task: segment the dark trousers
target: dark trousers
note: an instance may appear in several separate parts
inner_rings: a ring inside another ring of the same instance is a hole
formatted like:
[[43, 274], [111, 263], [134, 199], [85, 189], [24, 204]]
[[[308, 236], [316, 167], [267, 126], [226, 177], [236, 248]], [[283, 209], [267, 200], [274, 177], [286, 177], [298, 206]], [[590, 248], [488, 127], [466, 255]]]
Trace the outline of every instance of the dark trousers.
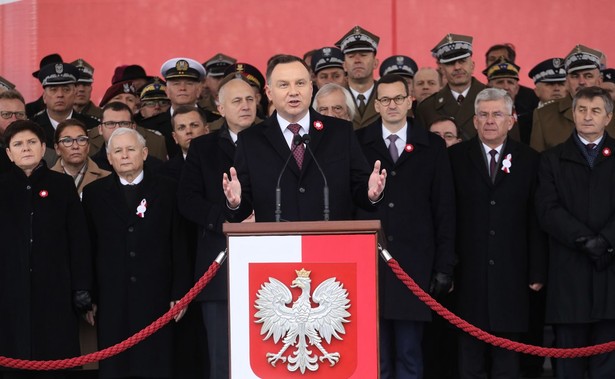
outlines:
[[[560, 348], [583, 347], [608, 342], [615, 340], [615, 321], [610, 320], [586, 324], [558, 324], [554, 326], [556, 338], [556, 346]], [[586, 358], [562, 359], [557, 359], [556, 366], [557, 378], [563, 379], [564, 378], [584, 378], [584, 374], [587, 372], [590, 379], [597, 378], [615, 378], [615, 353], [611, 352]]]
[[229, 378], [229, 340], [228, 301], [208, 301], [201, 303], [203, 320], [207, 335], [207, 339], [209, 355], [210, 371], [210, 378]]
[[[518, 353], [489, 345], [463, 332], [458, 337], [459, 345], [458, 351], [459, 357], [459, 377], [462, 379], [518, 379], [520, 376], [519, 357]], [[518, 335], [511, 333], [491, 333], [498, 336], [507, 338], [513, 340], [518, 340]]]
[[392, 320], [380, 319], [380, 379], [421, 379], [423, 376], [423, 362], [421, 341], [423, 336], [424, 322], [401, 320]]

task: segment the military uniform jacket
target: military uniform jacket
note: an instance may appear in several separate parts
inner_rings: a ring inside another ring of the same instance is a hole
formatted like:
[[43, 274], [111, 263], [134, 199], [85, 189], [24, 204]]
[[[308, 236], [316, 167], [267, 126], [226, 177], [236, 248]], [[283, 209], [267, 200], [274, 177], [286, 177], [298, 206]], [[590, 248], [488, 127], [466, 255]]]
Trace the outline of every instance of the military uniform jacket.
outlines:
[[[531, 135], [530, 146], [540, 152], [544, 151], [564, 142], [570, 137], [573, 130], [575, 130], [575, 125], [572, 112], [572, 96], [566, 96], [565, 98], [545, 105], [539, 108], [534, 111], [532, 133]], [[606, 130], [610, 135], [615, 135], [615, 119], [611, 119], [611, 122], [607, 125]]]
[[478, 93], [485, 88], [485, 85], [472, 77], [471, 85], [468, 94], [460, 105], [452, 95], [449, 85], [445, 86], [438, 92], [427, 98], [418, 105], [416, 117], [421, 124], [428, 128], [435, 119], [442, 116], [453, 117], [461, 130], [461, 138], [467, 140], [475, 136], [476, 132], [473, 121], [473, 117], [475, 113], [474, 105], [474, 101]]
[[375, 100], [377, 96], [375, 88], [375, 81], [374, 83], [374, 89], [371, 94], [367, 102], [366, 107], [365, 114], [361, 115], [358, 108], [358, 104], [355, 98], [355, 114], [353, 120], [353, 128], [356, 130], [364, 127], [371, 124], [375, 121], [380, 117], [379, 113], [375, 111]]
[[[47, 148], [53, 148], [55, 142], [54, 138], [55, 130], [52, 125], [49, 117], [45, 109], [34, 116], [31, 120], [35, 122], [42, 127], [45, 134], [45, 141]], [[79, 113], [75, 111], [73, 111], [71, 118], [81, 121], [85, 125], [88, 130], [97, 127], [100, 122], [93, 118]]]
[[[542, 154], [539, 175], [539, 186], [536, 198], [538, 212], [542, 226], [549, 236], [549, 265], [547, 293], [546, 319], [547, 323], [588, 323], [598, 320], [615, 319], [615, 303], [612, 298], [615, 288], [615, 265], [613, 261], [604, 271], [597, 271], [586, 255], [576, 249], [574, 241], [581, 236], [601, 234], [611, 245], [615, 247], [615, 158], [612, 154], [615, 149], [615, 140], [606, 135], [599, 147], [600, 151], [591, 169], [572, 136], [562, 144]], [[610, 149], [610, 153], [604, 154], [604, 149]]]
[[[358, 143], [350, 123], [344, 120], [321, 115], [310, 108], [309, 134], [312, 140], [309, 144], [328, 181], [330, 200], [330, 220], [347, 220], [352, 219], [354, 204], [368, 209], [373, 206], [369, 200], [367, 190], [368, 181], [371, 171]], [[283, 135], [275, 113], [266, 120], [239, 133], [235, 164], [242, 188], [242, 199], [239, 210], [229, 213], [229, 221], [238, 222], [243, 220], [254, 210], [256, 221], [275, 221], [275, 187], [283, 166], [290, 153], [290, 149]], [[281, 179], [281, 218], [290, 221], [310, 221], [323, 220], [323, 191], [324, 181], [312, 158], [306, 150], [301, 171], [292, 157]], [[314, 125], [319, 121], [319, 126], [317, 130]]]
[[[479, 327], [489, 331], [518, 333], [526, 330], [528, 321], [528, 284], [545, 282], [546, 248], [545, 238], [538, 225], [534, 204], [538, 155], [534, 150], [509, 138], [501, 152], [494, 183], [489, 176], [482, 144], [476, 136], [471, 140], [452, 146], [449, 151], [453, 172], [456, 195], [457, 217], [456, 251], [458, 256], [455, 279], [456, 309], [460, 316]], [[502, 161], [509, 153], [511, 156], [510, 174], [502, 171]]]
[[0, 256], [0, 303], [2, 307], [0, 314], [0, 354], [7, 357], [26, 359], [58, 359], [79, 356], [78, 317], [72, 305], [73, 290], [90, 290], [92, 285], [90, 245], [84, 214], [73, 182], [68, 176], [51, 171], [44, 165], [37, 168], [28, 178], [18, 166], [12, 165], [10, 170], [0, 175], [0, 238], [4, 242]]
[[[223, 173], [229, 173], [229, 168], [234, 164], [235, 146], [230, 136], [226, 123], [220, 129], [209, 134], [195, 138], [191, 143], [185, 163], [178, 191], [179, 208], [183, 216], [198, 225], [198, 242], [194, 278], [200, 278], [219, 253], [226, 248], [226, 239], [222, 231], [222, 226], [226, 219], [226, 200], [221, 183]], [[199, 295], [197, 299], [201, 301], [214, 300], [227, 300], [227, 290], [228, 277], [226, 267], [223, 267], [216, 276]]]
[[[384, 196], [375, 212], [358, 211], [358, 218], [376, 218], [381, 220], [386, 240], [387, 248], [408, 274], [425, 290], [429, 291], [429, 285], [433, 272], [441, 272], [453, 276], [455, 221], [454, 192], [450, 164], [445, 144], [441, 138], [408, 120], [406, 146], [412, 146], [412, 151], [404, 150], [396, 162], [392, 160], [382, 135], [382, 123], [380, 118], [374, 124], [357, 131], [359, 141], [370, 166], [378, 159], [388, 174]], [[407, 289], [384, 262], [379, 263], [379, 306], [382, 317], [389, 319], [424, 321], [431, 321], [431, 311]]]
[[99, 121], [102, 120], [102, 109], [94, 104], [91, 100], [90, 100], [81, 111], [80, 113], [91, 117]]
[[[98, 180], [85, 187], [82, 199], [92, 240], [98, 303], [97, 315], [99, 348], [105, 348], [125, 339], [149, 324], [169, 309], [169, 303], [182, 297], [189, 288], [191, 280], [186, 242], [185, 228], [177, 208], [175, 183], [167, 178], [155, 175], [146, 169], [143, 180], [138, 186], [138, 201], [144, 198], [147, 204], [142, 218], [137, 213], [137, 204], [128, 204], [118, 177], [114, 174]], [[117, 356], [100, 362], [100, 378], [131, 377], [171, 377], [173, 340], [171, 323], [136, 346]]]

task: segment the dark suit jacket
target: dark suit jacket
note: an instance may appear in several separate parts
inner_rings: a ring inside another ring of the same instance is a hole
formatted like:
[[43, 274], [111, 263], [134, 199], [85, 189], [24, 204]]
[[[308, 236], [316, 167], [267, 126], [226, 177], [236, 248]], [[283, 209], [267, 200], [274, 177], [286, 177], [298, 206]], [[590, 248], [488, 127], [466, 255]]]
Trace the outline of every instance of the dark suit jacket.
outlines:
[[[452, 146], [449, 150], [456, 190], [457, 222], [456, 250], [459, 260], [456, 270], [455, 287], [458, 314], [463, 318], [486, 330], [498, 332], [522, 332], [526, 330], [528, 319], [528, 284], [545, 282], [545, 238], [539, 227], [534, 206], [534, 196], [537, 178], [538, 154], [530, 148], [509, 138], [502, 151], [495, 182], [490, 180], [482, 144], [476, 136], [471, 140]], [[503, 159], [511, 153], [510, 174], [501, 170]]]
[[[35, 122], [42, 127], [45, 134], [45, 142], [48, 148], [54, 148], [54, 138], [55, 130], [52, 125], [48, 115], [45, 110], [35, 115], [31, 120]], [[87, 129], [90, 129], [98, 126], [100, 122], [91, 117], [83, 115], [73, 110], [72, 118], [80, 121], [84, 123]]]
[[[598, 146], [600, 150], [592, 170], [571, 136], [562, 144], [543, 153], [541, 159], [539, 175], [539, 185], [536, 197], [536, 202], [541, 225], [549, 236], [549, 269], [547, 293], [546, 321], [550, 323], [589, 323], [598, 320], [615, 319], [615, 303], [612, 298], [615, 291], [615, 266], [612, 262], [605, 270], [597, 271], [586, 254], [577, 249], [574, 242], [578, 237], [599, 234], [606, 238], [611, 246], [615, 245], [615, 158], [612, 154], [615, 149], [615, 140], [607, 135]], [[610, 149], [611, 154], [603, 154], [604, 148]]]
[[[222, 225], [226, 220], [226, 200], [221, 183], [223, 173], [229, 173], [229, 168], [234, 164], [235, 146], [229, 134], [225, 123], [222, 128], [211, 133], [192, 140], [182, 174], [178, 191], [178, 202], [180, 211], [184, 217], [198, 225], [198, 242], [194, 278], [200, 278], [219, 252], [226, 248], [226, 239], [222, 231]], [[227, 300], [227, 273], [224, 267], [199, 295], [197, 299], [201, 301], [208, 300]]]
[[[379, 118], [375, 123], [357, 131], [359, 141], [370, 165], [379, 160], [388, 173], [386, 187], [381, 204], [375, 212], [358, 211], [359, 218], [377, 218], [381, 220], [387, 241], [387, 248], [406, 271], [423, 289], [428, 290], [433, 271], [453, 275], [454, 255], [455, 220], [454, 195], [452, 175], [446, 147], [442, 138], [413, 123], [409, 118], [406, 145], [411, 144], [414, 149], [410, 152], [404, 150], [397, 161], [393, 162], [382, 136], [382, 122]], [[380, 313], [384, 318], [424, 321], [431, 320], [431, 311], [416, 297], [410, 296], [405, 285], [399, 281], [383, 261], [379, 268]]]
[[[139, 189], [137, 204], [128, 204], [117, 175], [113, 174], [93, 182], [84, 188], [83, 203], [91, 236], [94, 256], [98, 301], [98, 341], [101, 349], [122, 340], [143, 328], [169, 309], [169, 302], [180, 299], [189, 288], [191, 281], [189, 262], [187, 254], [185, 228], [177, 208], [176, 185], [172, 180], [154, 174], [146, 170]], [[101, 377], [153, 377], [157, 376], [171, 377], [172, 359], [172, 325], [168, 325], [155, 334], [124, 353], [100, 363]], [[138, 216], [136, 210], [141, 198], [146, 200], [147, 206], [143, 219]]]
[[164, 112], [155, 116], [144, 119], [137, 119], [137, 123], [142, 127], [156, 131], [160, 133], [165, 137], [166, 147], [169, 159], [180, 153], [181, 155], [181, 150], [174, 140], [172, 136], [171, 114], [170, 109], [166, 112]]
[[461, 130], [461, 138], [467, 140], [475, 136], [476, 132], [473, 122], [473, 117], [475, 113], [474, 106], [474, 101], [478, 93], [485, 88], [485, 85], [473, 77], [471, 83], [470, 89], [465, 99], [460, 105], [453, 96], [448, 85], [443, 87], [440, 91], [427, 98], [418, 105], [416, 116], [420, 124], [428, 128], [435, 119], [442, 116], [453, 117], [456, 121]]
[[524, 86], [519, 86], [519, 90], [515, 98], [514, 104], [520, 136], [520, 141], [529, 146], [533, 120], [533, 112], [538, 106], [539, 100], [532, 89]]
[[[316, 158], [323, 169], [329, 185], [331, 220], [347, 220], [352, 218], [353, 204], [369, 209], [372, 207], [367, 194], [368, 179], [371, 172], [349, 122], [321, 115], [310, 108], [310, 146]], [[235, 222], [243, 221], [254, 209], [256, 221], [274, 221], [276, 183], [290, 151], [274, 113], [271, 117], [259, 124], [244, 130], [239, 135], [235, 164], [242, 187], [242, 199], [240, 209], [229, 213], [229, 220]], [[310, 221], [323, 219], [323, 179], [311, 157], [306, 150], [302, 170], [298, 168], [296, 162], [292, 158], [281, 179], [282, 201], [282, 219], [293, 221]], [[321, 121], [323, 126], [322, 130], [315, 130], [314, 125], [315, 121]]]

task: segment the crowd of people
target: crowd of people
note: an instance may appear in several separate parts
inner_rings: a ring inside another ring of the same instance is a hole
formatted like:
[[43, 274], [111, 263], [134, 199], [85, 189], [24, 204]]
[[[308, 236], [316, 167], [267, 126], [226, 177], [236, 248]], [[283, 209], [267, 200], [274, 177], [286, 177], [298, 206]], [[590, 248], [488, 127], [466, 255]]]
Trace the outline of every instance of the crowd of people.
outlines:
[[[469, 322], [492, 334], [541, 346], [545, 324], [553, 326], [556, 347], [579, 347], [615, 340], [615, 220], [615, 149], [613, 112], [615, 70], [606, 68], [606, 57], [600, 51], [579, 44], [563, 57], [540, 57], [528, 74], [536, 88], [521, 87], [515, 47], [505, 43], [492, 46], [485, 54], [485, 84], [475, 77], [473, 37], [448, 33], [433, 49], [434, 67], [419, 67], [410, 56], [397, 55], [378, 61], [378, 36], [356, 25], [334, 44], [308, 52], [303, 58], [282, 54], [271, 56], [264, 76], [255, 66], [220, 53], [203, 63], [187, 57], [175, 57], [161, 64], [160, 76], [149, 76], [139, 64], [118, 67], [98, 107], [91, 100], [94, 69], [83, 57], [69, 63], [56, 53], [43, 58], [34, 76], [41, 82], [42, 96], [29, 104], [8, 80], [0, 77], [0, 133], [5, 153], [0, 153], [0, 236], [6, 243], [0, 258], [0, 355], [31, 360], [62, 359], [109, 347], [131, 336], [175, 305], [227, 244], [221, 228], [225, 222], [323, 221], [323, 175], [328, 180], [330, 205], [324, 217], [331, 220], [378, 219], [382, 224], [385, 246], [420, 286]], [[454, 329], [438, 318], [381, 263], [378, 270], [380, 378], [507, 378], [541, 376], [544, 360], [493, 347]], [[229, 378], [228, 275], [222, 269], [189, 307], [178, 312], [175, 321], [138, 345], [114, 357], [70, 371], [40, 372], [4, 369], [1, 378]], [[615, 378], [615, 354], [610, 353], [586, 358], [558, 359], [554, 366], [557, 378]], [[284, 191], [280, 200], [275, 197], [277, 183]]]

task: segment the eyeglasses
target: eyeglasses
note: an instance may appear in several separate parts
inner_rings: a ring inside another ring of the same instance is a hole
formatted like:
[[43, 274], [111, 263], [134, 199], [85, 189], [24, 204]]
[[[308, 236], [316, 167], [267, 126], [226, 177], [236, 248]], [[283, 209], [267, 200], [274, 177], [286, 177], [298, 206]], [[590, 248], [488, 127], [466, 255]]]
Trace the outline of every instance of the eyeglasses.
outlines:
[[113, 129], [117, 127], [128, 127], [132, 126], [133, 122], [131, 121], [105, 121], [107, 122], [102, 122], [101, 125], [109, 129]]
[[150, 100], [146, 101], [142, 101], [141, 104], [142, 107], [154, 107], [157, 105], [161, 107], [168, 106], [170, 105], [170, 100]]
[[58, 141], [59, 145], [60, 143], [65, 147], [71, 147], [76, 142], [78, 146], [84, 146], [88, 143], [89, 139], [89, 137], [85, 136], [80, 136], [76, 138], [66, 137], [62, 138]]
[[389, 105], [393, 100], [396, 105], [401, 105], [408, 97], [409, 96], [405, 96], [399, 95], [393, 98], [385, 97], [375, 100], [377, 101], [384, 106], [389, 106]]
[[492, 117], [496, 120], [499, 121], [508, 116], [510, 116], [510, 114], [506, 114], [502, 112], [495, 112], [491, 113], [485, 112], [480, 112], [476, 115], [479, 120], [484, 121]]
[[14, 115], [16, 119], [21, 120], [25, 119], [26, 117], [26, 113], [21, 111], [14, 112], [8, 111], [0, 111], [0, 117], [2, 117], [4, 119], [9, 119]]

